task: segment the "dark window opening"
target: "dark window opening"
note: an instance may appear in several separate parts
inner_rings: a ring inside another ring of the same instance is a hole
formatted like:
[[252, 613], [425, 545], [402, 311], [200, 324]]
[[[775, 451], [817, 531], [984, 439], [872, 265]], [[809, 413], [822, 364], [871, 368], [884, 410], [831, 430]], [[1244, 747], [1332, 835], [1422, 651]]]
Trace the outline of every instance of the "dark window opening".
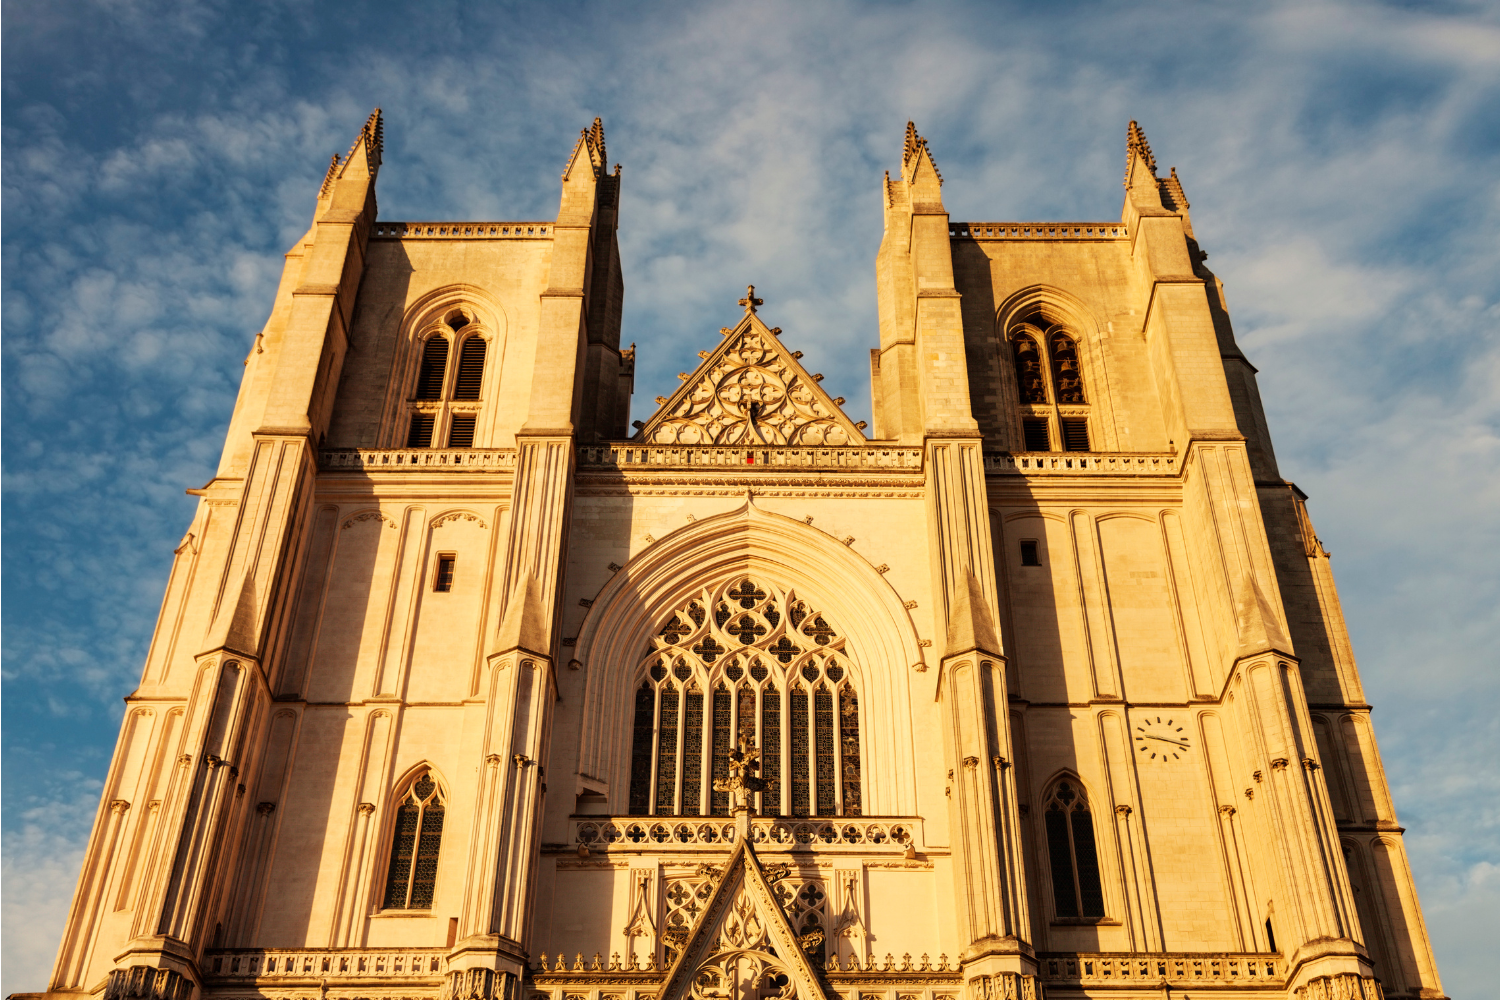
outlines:
[[413, 413], [411, 419], [406, 446], [410, 448], [427, 448], [431, 446], [435, 420], [435, 414]]
[[1087, 423], [1086, 418], [1065, 418], [1061, 420], [1064, 445], [1066, 451], [1086, 452], [1090, 450]]
[[456, 561], [456, 555], [439, 555], [434, 586], [434, 590], [438, 592], [448, 592], [452, 590], [453, 580]]
[[1061, 404], [1081, 404], [1085, 402], [1081, 372], [1076, 345], [1072, 338], [1062, 334], [1054, 334], [1050, 341], [1054, 387], [1057, 402]]
[[1046, 391], [1044, 382], [1041, 353], [1035, 340], [1021, 333], [1015, 337], [1013, 343], [1014, 358], [1020, 401], [1026, 404], [1040, 404], [1046, 402]]
[[1048, 422], [1045, 418], [1024, 420], [1025, 450], [1031, 452], [1044, 452], [1050, 450], [1050, 438]]
[[1278, 951], [1270, 918], [1268, 917], [1265, 923], [1265, 927], [1269, 951], [1274, 953]]
[[448, 448], [473, 448], [476, 420], [476, 414], [453, 414], [451, 421], [449, 435]]
[[1045, 815], [1045, 823], [1055, 914], [1060, 919], [1095, 919], [1104, 917], [1103, 893], [1091, 815], [1085, 795], [1069, 781], [1065, 780], [1058, 783], [1049, 799]]
[[441, 398], [448, 354], [448, 342], [443, 336], [433, 336], [424, 345], [417, 383], [416, 399], [435, 400]]
[[461, 352], [453, 399], [458, 400], [478, 400], [480, 396], [487, 348], [487, 342], [483, 337], [475, 335], [464, 341]]
[[1042, 566], [1037, 540], [1022, 540], [1020, 544], [1021, 566]]

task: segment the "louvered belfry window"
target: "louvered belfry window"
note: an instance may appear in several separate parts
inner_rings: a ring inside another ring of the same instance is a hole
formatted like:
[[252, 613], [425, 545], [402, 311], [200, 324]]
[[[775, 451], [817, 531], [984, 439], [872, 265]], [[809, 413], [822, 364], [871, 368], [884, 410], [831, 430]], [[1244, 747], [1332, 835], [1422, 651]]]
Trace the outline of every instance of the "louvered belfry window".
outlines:
[[479, 431], [480, 402], [483, 391], [488, 342], [482, 328], [464, 310], [453, 310], [443, 321], [427, 331], [420, 342], [413, 383], [407, 402], [406, 448], [444, 447], [462, 450], [474, 447]]
[[481, 336], [470, 336], [463, 342], [453, 398], [457, 400], [479, 400], [482, 385], [487, 346], [487, 342]]
[[384, 909], [431, 909], [434, 897], [445, 812], [441, 789], [429, 773], [424, 771], [409, 784], [396, 810], [383, 905]]
[[801, 596], [743, 576], [699, 595], [659, 622], [640, 668], [641, 680], [634, 705], [629, 800], [632, 815], [729, 815], [731, 795], [713, 788], [715, 781], [729, 776], [729, 754], [742, 736], [761, 749], [760, 774], [767, 787], [754, 798], [760, 815], [861, 815], [863, 802], [858, 701], [841, 631]]
[[1064, 779], [1057, 782], [1047, 799], [1045, 823], [1055, 911], [1058, 918], [1100, 918], [1105, 915], [1102, 888], [1092, 818], [1086, 796], [1074, 780]]
[[1078, 340], [1040, 313], [1033, 313], [1009, 333], [1014, 363], [1020, 413], [1021, 449], [1028, 452], [1049, 451], [1059, 446], [1064, 450], [1086, 452], [1090, 450], [1089, 415]]
[[439, 400], [442, 396], [447, 366], [449, 347], [447, 339], [440, 335], [434, 335], [428, 339], [424, 345], [418, 376], [417, 387], [415, 395], [418, 400]]

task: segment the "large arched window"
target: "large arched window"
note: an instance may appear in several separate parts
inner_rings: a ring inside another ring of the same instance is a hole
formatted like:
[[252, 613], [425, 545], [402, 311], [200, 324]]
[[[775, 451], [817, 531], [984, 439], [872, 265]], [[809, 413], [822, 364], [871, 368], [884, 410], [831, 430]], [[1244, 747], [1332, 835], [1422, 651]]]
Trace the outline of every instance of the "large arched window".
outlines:
[[[438, 326], [425, 336], [415, 374], [407, 427], [406, 446], [410, 448], [429, 448], [445, 440], [448, 448], [473, 448], [483, 386], [488, 342], [469, 314], [460, 308], [451, 311]], [[456, 367], [448, 363], [453, 354], [459, 359]]]
[[1055, 784], [1047, 798], [1044, 815], [1055, 915], [1063, 919], [1104, 917], [1104, 905], [1093, 823], [1086, 795], [1075, 778], [1063, 778]]
[[660, 624], [640, 667], [633, 715], [629, 805], [632, 815], [729, 815], [730, 794], [713, 786], [729, 774], [729, 754], [742, 736], [761, 748], [760, 775], [767, 783], [756, 804], [761, 815], [861, 815], [863, 803], [858, 698], [840, 632], [800, 596], [748, 578], [737, 578], [685, 604]]
[[[1022, 446], [1025, 451], [1068, 451], [1090, 451], [1089, 414], [1077, 339], [1040, 313], [1033, 313], [1018, 323], [1010, 332], [1021, 413]], [[1047, 345], [1044, 356], [1041, 344]]]
[[430, 909], [433, 904], [445, 812], [443, 792], [429, 771], [424, 769], [411, 780], [397, 800], [399, 804], [395, 811], [391, 848], [382, 907], [386, 909]]

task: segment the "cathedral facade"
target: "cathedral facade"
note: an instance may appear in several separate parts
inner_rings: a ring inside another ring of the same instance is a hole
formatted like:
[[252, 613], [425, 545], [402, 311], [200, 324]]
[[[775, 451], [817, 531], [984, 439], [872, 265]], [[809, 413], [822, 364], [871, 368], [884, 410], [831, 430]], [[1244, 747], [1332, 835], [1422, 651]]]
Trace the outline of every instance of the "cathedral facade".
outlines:
[[1028, 1000], [1091, 997], [1436, 998], [1442, 993], [1329, 566], [1299, 490], [1279, 475], [1251, 364], [1235, 345], [1221, 282], [1206, 268], [1176, 171], [1161, 177], [1143, 133], [1130, 123], [1122, 216], [1106, 222], [954, 222], [943, 209], [941, 177], [924, 140], [909, 126], [898, 170], [882, 182], [885, 228], [876, 259], [880, 342], [869, 351], [874, 426], [851, 422], [752, 288], [701, 343], [700, 363], [645, 421], [630, 423], [634, 350], [620, 347], [619, 168], [609, 171], [601, 123], [583, 131], [564, 170], [557, 218], [530, 222], [389, 222], [376, 214], [380, 113], [328, 170], [308, 233], [291, 249], [269, 319], [251, 347], [221, 461], [178, 548], [140, 685], [131, 696], [47, 996], [164, 1000]]

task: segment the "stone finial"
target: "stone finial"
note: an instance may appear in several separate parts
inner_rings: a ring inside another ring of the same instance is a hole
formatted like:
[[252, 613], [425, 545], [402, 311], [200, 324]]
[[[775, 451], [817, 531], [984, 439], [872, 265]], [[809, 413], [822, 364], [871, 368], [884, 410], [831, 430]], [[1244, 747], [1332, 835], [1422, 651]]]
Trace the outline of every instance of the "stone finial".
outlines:
[[745, 308], [746, 314], [755, 314], [757, 307], [764, 304], [764, 300], [760, 298], [755, 297], [755, 285], [747, 285], [747, 293], [746, 297], [738, 300], [738, 304]]

